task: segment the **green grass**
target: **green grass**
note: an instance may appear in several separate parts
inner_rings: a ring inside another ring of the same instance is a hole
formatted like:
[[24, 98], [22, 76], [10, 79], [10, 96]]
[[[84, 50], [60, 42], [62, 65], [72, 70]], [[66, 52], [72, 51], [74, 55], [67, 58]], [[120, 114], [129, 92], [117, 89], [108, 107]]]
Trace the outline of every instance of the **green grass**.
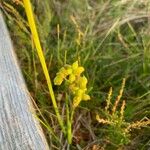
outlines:
[[[72, 147], [72, 149], [81, 149], [85, 148], [90, 149], [94, 143], [103, 147], [107, 150], [117, 149], [121, 146], [114, 142], [115, 137], [108, 139], [108, 135], [112, 133], [112, 129], [98, 123], [95, 119], [95, 115], [99, 110], [103, 110], [108, 92], [111, 86], [113, 90], [112, 102], [118, 94], [122, 80], [125, 76], [126, 84], [122, 100], [126, 100], [125, 116], [126, 122], [135, 122], [144, 118], [150, 118], [150, 74], [149, 25], [149, 20], [148, 15], [150, 12], [150, 4], [149, 0], [141, 1], [132, 0], [127, 1], [111, 0], [81, 0], [59, 1], [47, 0], [43, 1], [33, 0], [33, 6], [43, 51], [51, 78], [54, 79], [57, 72], [65, 63], [71, 64], [78, 59], [85, 69], [85, 73], [88, 78], [88, 85], [92, 101], [86, 102], [82, 102], [76, 113], [73, 124], [75, 132]], [[49, 144], [52, 149], [63, 147], [67, 150], [67, 143], [63, 136], [59, 136], [61, 132], [60, 128], [57, 123], [57, 119], [53, 109], [47, 86], [33, 42], [31, 38], [29, 27], [26, 20], [24, 9], [20, 6], [6, 0], [2, 0], [2, 9], [6, 17], [8, 26], [11, 34], [20, 63], [28, 88], [36, 103], [40, 111], [36, 112], [45, 125], [43, 127]], [[150, 128], [148, 127], [133, 130], [130, 139], [130, 143], [122, 145], [121, 149], [140, 149], [144, 150], [148, 149], [150, 142]], [[65, 93], [64, 87], [58, 87], [54, 86], [55, 95], [57, 99], [57, 103], [61, 114], [64, 114], [65, 101], [63, 97]], [[50, 127], [54, 131], [55, 135], [59, 140], [59, 143], [49, 132]], [[59, 36], [57, 31], [58, 23], [60, 27], [60, 31]], [[82, 32], [81, 38], [79, 43], [79, 33]], [[71, 16], [75, 18], [74, 22]]]

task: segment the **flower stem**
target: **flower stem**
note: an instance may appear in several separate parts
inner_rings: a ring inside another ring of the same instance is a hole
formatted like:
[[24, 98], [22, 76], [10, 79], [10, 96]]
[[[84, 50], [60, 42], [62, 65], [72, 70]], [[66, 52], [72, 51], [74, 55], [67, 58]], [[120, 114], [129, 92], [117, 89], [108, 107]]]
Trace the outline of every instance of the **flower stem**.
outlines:
[[66, 109], [67, 123], [67, 136], [68, 144], [71, 144], [72, 142], [72, 121], [70, 116], [69, 103], [68, 95], [66, 93]]

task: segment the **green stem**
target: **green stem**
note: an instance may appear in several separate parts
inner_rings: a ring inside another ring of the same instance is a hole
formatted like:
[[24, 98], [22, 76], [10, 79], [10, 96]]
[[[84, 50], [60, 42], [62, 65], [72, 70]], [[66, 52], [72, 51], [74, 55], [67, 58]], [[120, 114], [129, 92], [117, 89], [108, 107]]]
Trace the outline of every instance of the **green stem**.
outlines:
[[67, 136], [68, 144], [71, 144], [72, 142], [72, 121], [70, 116], [69, 103], [68, 95], [66, 93], [66, 109], [67, 123]]

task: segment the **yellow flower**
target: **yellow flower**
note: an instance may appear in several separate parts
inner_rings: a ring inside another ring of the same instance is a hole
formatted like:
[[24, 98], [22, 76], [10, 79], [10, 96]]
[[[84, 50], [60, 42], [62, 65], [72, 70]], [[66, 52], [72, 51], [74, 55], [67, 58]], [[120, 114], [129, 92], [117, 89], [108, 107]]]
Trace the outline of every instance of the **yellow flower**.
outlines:
[[80, 76], [81, 74], [84, 70], [84, 69], [81, 65], [80, 67], [77, 60], [76, 62], [75, 62], [71, 65], [66, 65], [60, 69], [60, 70], [57, 74], [54, 80], [54, 84], [57, 85], [61, 85], [63, 81], [63, 80], [67, 79], [69, 83], [69, 88], [73, 95], [74, 96], [73, 101], [73, 108], [75, 108], [79, 105], [82, 100], [86, 101], [91, 99], [90, 98], [90, 97], [87, 93], [86, 95], [87, 87], [86, 87], [88, 80], [87, 82], [87, 78], [84, 76]]
[[80, 89], [76, 92], [76, 95], [79, 97], [81, 97], [82, 100], [82, 95], [84, 94], [84, 90]]
[[73, 108], [75, 108], [80, 104], [81, 100], [81, 98], [76, 96], [75, 98], [74, 96], [73, 103]]
[[78, 67], [77, 69], [72, 72], [77, 76], [80, 76], [81, 73], [84, 72], [84, 68], [82, 67]]
[[65, 69], [64, 67], [60, 69], [59, 73], [63, 74], [66, 78], [67, 75], [69, 75], [70, 71], [71, 72], [69, 69]]
[[82, 89], [86, 89], [87, 81], [87, 79], [84, 75], [82, 78], [81, 76], [78, 80], [79, 87]]
[[90, 100], [90, 96], [84, 93], [84, 91], [80, 90], [77, 91], [79, 92], [78, 95], [75, 96], [73, 100], [73, 107], [75, 108], [79, 105], [82, 100], [86, 100], [84, 101]]
[[59, 71], [58, 73], [60, 73], [65, 74], [66, 70], [63, 66]]
[[66, 69], [67, 76], [68, 75], [72, 74], [72, 70], [73, 69], [70, 68]]
[[69, 82], [72, 83], [76, 80], [76, 78], [74, 74], [71, 74], [69, 77]]
[[78, 85], [77, 87], [75, 83], [74, 83], [70, 85], [69, 88], [74, 95], [79, 88]]
[[84, 70], [84, 68], [83, 67], [79, 67], [78, 62], [79, 61], [77, 61], [73, 63], [72, 66], [72, 70], [73, 72], [72, 73], [77, 76], [81, 76], [80, 75]]
[[55, 77], [54, 82], [55, 85], [61, 85], [63, 81], [63, 78], [62, 77], [58, 75], [58, 76]]
[[57, 76], [63, 79], [67, 76], [63, 73], [62, 72], [58, 72], [56, 76], [57, 78]]
[[63, 67], [61, 68], [57, 74], [54, 80], [54, 84], [57, 85], [61, 85], [63, 81], [66, 77], [72, 73], [72, 69], [71, 66], [68, 65], [68, 66], [65, 67], [67, 68]]
[[72, 67], [69, 65], [65, 65], [65, 68], [68, 75], [72, 74]]

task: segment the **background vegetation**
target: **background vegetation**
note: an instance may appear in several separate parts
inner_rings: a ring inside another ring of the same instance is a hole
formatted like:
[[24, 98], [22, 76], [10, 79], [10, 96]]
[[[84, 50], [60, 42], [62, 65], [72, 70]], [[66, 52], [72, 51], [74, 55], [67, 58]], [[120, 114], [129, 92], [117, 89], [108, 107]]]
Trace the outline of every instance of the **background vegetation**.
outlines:
[[[150, 116], [150, 38], [150, 0], [60, 0], [33, 0], [32, 2], [39, 34], [49, 72], [53, 80], [60, 68], [65, 64], [71, 64], [78, 59], [80, 63], [85, 69], [85, 74], [88, 78], [88, 87], [91, 100], [80, 104], [74, 118], [73, 129], [74, 133], [73, 142], [70, 149], [89, 149], [96, 150], [101, 149], [112, 150], [120, 149], [139, 150], [148, 150], [150, 146], [150, 129], [148, 125], [142, 125], [131, 130], [130, 135], [123, 136], [122, 127], [108, 125], [104, 123], [99, 123], [96, 119], [97, 113], [105, 119], [110, 115], [105, 112], [107, 95], [111, 86], [113, 90], [111, 101], [113, 106], [121, 87], [122, 79], [126, 77], [126, 82], [122, 99], [118, 105], [119, 109], [124, 99], [126, 103], [124, 113], [124, 120], [129, 124], [139, 121], [147, 121]], [[34, 45], [27, 21], [24, 9], [20, 1], [0, 0], [0, 6], [5, 15], [21, 68], [30, 92], [36, 105], [37, 114], [39, 118], [51, 149], [67, 149], [68, 145], [66, 140], [63, 136], [59, 127], [57, 121], [51, 102], [47, 86]], [[59, 87], [54, 86], [55, 95], [61, 114], [64, 118], [65, 101], [64, 99], [65, 91], [63, 86]], [[50, 134], [53, 129], [54, 135]], [[117, 120], [115, 117], [113, 120]]]

